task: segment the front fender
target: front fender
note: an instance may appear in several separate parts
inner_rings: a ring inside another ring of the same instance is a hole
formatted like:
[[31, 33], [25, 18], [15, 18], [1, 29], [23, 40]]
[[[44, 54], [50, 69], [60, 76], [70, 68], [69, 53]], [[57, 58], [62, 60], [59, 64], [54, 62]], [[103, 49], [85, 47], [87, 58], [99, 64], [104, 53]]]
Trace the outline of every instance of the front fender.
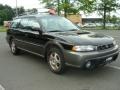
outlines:
[[54, 40], [47, 42], [45, 45], [45, 51], [46, 51], [48, 47], [52, 46], [56, 46], [57, 47], [63, 52], [64, 51], [64, 47], [58, 42], [55, 40]]

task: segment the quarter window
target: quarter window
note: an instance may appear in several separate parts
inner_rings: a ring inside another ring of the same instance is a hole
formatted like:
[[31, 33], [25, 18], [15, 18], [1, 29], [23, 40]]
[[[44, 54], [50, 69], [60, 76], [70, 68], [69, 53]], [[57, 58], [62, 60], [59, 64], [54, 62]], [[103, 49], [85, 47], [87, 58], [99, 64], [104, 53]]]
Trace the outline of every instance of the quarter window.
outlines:
[[21, 19], [16, 19], [12, 21], [11, 28], [18, 28], [20, 20]]

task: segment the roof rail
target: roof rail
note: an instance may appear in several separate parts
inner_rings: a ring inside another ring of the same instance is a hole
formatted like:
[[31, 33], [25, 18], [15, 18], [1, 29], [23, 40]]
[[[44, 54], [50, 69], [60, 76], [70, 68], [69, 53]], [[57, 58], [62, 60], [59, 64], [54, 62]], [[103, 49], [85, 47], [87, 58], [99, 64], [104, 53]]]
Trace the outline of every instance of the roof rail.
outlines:
[[47, 12], [25, 12], [24, 14], [20, 14], [19, 16], [30, 15], [43, 14], [50, 14]]
[[27, 12], [22, 14], [21, 14], [13, 18], [13, 19], [17, 18], [21, 16], [34, 15], [46, 15], [50, 13], [46, 12], [35, 12], [37, 13], [31, 12]]

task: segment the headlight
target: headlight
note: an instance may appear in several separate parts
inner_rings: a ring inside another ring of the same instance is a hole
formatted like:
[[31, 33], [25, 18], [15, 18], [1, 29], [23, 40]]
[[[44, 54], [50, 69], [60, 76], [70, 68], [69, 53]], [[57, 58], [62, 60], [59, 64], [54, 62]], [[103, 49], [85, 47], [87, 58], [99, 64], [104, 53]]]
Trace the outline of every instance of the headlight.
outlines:
[[72, 51], [92, 51], [96, 50], [96, 46], [88, 45], [83, 45], [85, 46], [81, 45], [83, 46], [73, 46]]

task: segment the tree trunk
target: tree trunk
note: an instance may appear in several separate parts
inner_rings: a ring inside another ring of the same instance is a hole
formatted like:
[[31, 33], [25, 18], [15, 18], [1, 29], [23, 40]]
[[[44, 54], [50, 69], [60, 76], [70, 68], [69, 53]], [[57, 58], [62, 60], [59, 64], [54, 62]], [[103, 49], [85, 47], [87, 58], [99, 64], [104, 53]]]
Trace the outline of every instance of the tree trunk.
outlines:
[[56, 0], [58, 1], [58, 15], [60, 15], [60, 0]]
[[[64, 12], [64, 16], [67, 17], [67, 7], [65, 5]], [[65, 4], [67, 5], [68, 4], [68, 0], [65, 0]]]
[[65, 7], [64, 12], [64, 16], [67, 17], [67, 9]]
[[106, 29], [106, 3], [104, 6], [104, 10], [103, 23], [103, 29]]

